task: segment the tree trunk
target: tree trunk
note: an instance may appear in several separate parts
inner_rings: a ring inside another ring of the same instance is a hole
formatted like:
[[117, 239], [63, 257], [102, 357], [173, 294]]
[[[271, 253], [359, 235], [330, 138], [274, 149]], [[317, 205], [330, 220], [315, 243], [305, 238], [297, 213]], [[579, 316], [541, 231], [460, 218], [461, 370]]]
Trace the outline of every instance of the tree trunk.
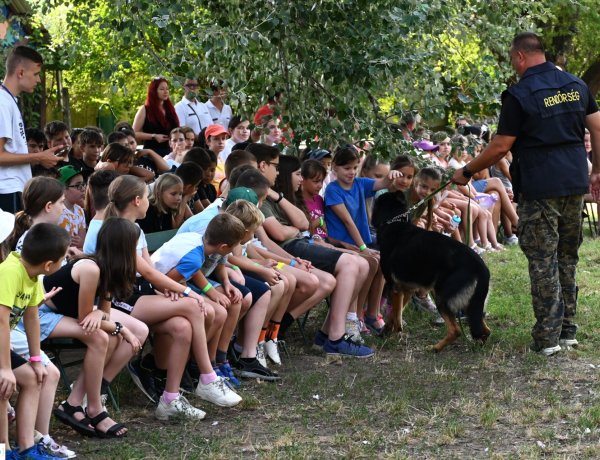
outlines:
[[590, 65], [581, 77], [588, 86], [594, 98], [595, 98], [600, 90], [600, 58], [597, 58], [592, 65]]

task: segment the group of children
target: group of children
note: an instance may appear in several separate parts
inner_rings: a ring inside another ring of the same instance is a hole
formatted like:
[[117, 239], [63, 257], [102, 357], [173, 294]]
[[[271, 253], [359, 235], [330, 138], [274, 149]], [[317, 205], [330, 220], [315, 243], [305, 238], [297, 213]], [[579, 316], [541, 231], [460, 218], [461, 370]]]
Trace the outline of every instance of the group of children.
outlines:
[[[16, 407], [18, 451], [10, 451], [14, 458], [36, 451], [27, 458], [73, 458], [74, 452], [56, 443], [48, 433], [50, 414], [83, 435], [120, 438], [127, 434], [127, 426], [111, 419], [104, 405], [110, 382], [126, 367], [139, 389], [156, 405], [155, 418], [165, 421], [176, 414], [202, 420], [206, 413], [191, 403], [184, 393], [223, 407], [233, 407], [241, 402], [240, 387], [244, 378], [278, 381], [282, 377], [269, 366], [281, 366], [283, 339], [292, 323], [325, 299], [330, 309], [313, 342], [328, 355], [366, 358], [375, 354], [362, 337], [367, 334], [380, 335], [384, 329], [385, 282], [380, 268], [375, 229], [399, 213], [400, 204], [418, 202], [440, 186], [441, 176], [437, 167], [418, 168], [409, 156], [402, 155], [387, 163], [362, 154], [354, 145], [340, 145], [335, 151], [307, 149], [302, 158], [281, 154], [276, 145], [280, 130], [272, 117], [260, 143], [249, 143], [249, 121], [232, 116], [229, 131], [216, 124], [206, 128], [200, 143], [186, 127], [173, 129], [170, 138], [171, 153], [164, 158], [152, 151], [138, 150], [134, 132], [122, 123], [107, 139], [94, 127], [71, 133], [60, 121], [48, 124], [43, 140], [37, 131], [28, 130], [28, 146], [66, 145], [70, 158], [56, 170], [38, 169], [22, 193], [23, 208], [2, 236], [0, 275], [0, 300], [5, 341], [0, 368], [0, 414], [9, 413], [8, 398], [17, 385], [21, 388]], [[495, 238], [493, 210], [477, 210], [459, 190], [447, 190], [416, 210], [410, 218], [419, 226], [445, 232], [458, 240], [471, 232], [484, 248], [501, 249]], [[66, 400], [53, 409], [59, 372], [39, 346], [47, 338], [73, 338], [87, 346], [79, 374]], [[146, 234], [171, 230], [171, 238], [150, 255]], [[8, 444], [8, 418], [0, 417], [1, 441]], [[426, 292], [419, 292], [414, 300], [434, 311]], [[460, 228], [453, 224], [453, 216], [463, 216]], [[3, 222], [14, 218], [2, 212]], [[145, 355], [139, 355], [149, 337]], [[472, 232], [465, 227], [472, 221]]]

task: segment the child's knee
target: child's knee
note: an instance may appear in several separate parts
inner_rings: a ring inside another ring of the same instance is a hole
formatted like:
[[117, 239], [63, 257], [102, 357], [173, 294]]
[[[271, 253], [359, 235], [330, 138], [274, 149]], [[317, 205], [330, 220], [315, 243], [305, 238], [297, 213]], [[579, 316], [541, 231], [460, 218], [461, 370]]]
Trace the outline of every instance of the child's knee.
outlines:
[[191, 343], [192, 331], [192, 326], [190, 322], [185, 318], [181, 317], [176, 317], [169, 320], [169, 331], [174, 341], [187, 342]]
[[51, 362], [46, 366], [47, 374], [47, 375], [44, 382], [44, 386], [48, 385], [52, 385], [56, 387], [60, 379], [60, 372], [56, 366], [52, 363]]

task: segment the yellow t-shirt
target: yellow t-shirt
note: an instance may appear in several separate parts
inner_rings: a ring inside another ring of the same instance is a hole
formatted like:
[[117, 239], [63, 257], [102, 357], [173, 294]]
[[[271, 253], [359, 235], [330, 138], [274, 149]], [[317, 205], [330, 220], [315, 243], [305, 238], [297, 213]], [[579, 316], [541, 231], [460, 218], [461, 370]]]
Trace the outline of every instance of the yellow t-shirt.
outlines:
[[4, 262], [0, 264], [0, 305], [11, 308], [10, 323], [10, 328], [14, 329], [24, 314], [26, 307], [37, 306], [43, 301], [43, 290], [37, 276], [31, 278], [20, 261], [21, 256], [15, 252], [11, 252]]

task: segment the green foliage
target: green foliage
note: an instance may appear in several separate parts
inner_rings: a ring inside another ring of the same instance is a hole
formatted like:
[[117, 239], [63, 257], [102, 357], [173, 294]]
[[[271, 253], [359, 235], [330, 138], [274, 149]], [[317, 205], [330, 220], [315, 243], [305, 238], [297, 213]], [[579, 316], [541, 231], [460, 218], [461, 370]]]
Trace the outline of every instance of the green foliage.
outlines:
[[425, 3], [418, 0], [300, 0], [293, 2], [256, 0], [219, 2], [211, 0], [200, 5], [191, 0], [170, 3], [139, 0], [45, 2], [37, 0], [36, 5], [52, 35], [50, 68], [65, 69], [65, 83], [71, 90], [74, 110], [79, 111], [91, 103], [110, 102], [121, 115], [130, 117], [143, 100], [150, 75], [165, 74], [178, 89], [186, 76], [194, 75], [205, 81], [224, 80], [230, 91], [230, 102], [236, 112], [251, 115], [262, 104], [265, 93], [283, 88], [286, 98], [283, 120], [295, 133], [292, 143], [331, 145], [340, 139], [373, 140], [380, 155], [391, 156], [406, 148], [398, 141], [398, 134], [388, 126], [407, 110], [418, 110], [436, 125], [444, 125], [457, 113], [494, 116], [498, 108], [498, 97], [511, 73], [506, 58], [509, 42], [516, 31], [530, 28], [550, 15], [546, 7], [537, 3], [525, 4], [518, 0], [482, 2], [478, 0], [433, 0]]

